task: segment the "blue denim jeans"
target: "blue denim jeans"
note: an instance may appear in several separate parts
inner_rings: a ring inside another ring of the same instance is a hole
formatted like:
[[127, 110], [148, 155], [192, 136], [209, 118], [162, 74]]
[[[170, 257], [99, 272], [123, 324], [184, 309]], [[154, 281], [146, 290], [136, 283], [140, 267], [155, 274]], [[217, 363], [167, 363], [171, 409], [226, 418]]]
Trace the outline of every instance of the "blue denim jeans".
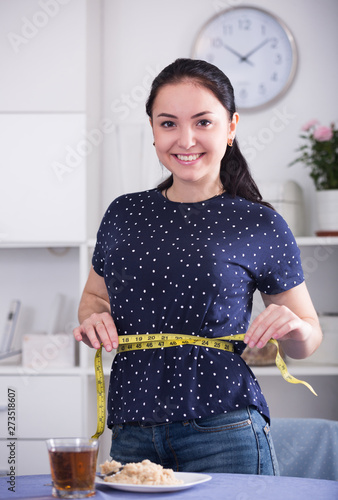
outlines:
[[136, 423], [115, 425], [112, 429], [112, 444], [110, 453], [112, 458], [123, 463], [141, 461], [145, 459], [180, 472], [202, 472], [235, 473], [269, 475], [279, 475], [278, 466], [270, 432], [269, 426], [265, 420], [255, 408], [251, 407], [203, 419], [195, 419], [179, 422], [159, 424], [146, 424]]

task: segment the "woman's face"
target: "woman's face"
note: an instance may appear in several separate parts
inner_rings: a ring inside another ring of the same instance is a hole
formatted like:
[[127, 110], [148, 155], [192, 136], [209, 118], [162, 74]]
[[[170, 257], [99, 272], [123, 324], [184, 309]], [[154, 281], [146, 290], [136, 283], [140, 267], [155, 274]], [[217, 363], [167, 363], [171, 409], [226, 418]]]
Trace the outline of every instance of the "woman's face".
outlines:
[[220, 163], [225, 153], [228, 137], [234, 138], [238, 117], [236, 112], [231, 122], [227, 111], [213, 93], [201, 85], [189, 81], [176, 84], [172, 84], [162, 87], [154, 102], [151, 122], [157, 155], [162, 164], [173, 174], [174, 179], [186, 182], [196, 182], [219, 179]]

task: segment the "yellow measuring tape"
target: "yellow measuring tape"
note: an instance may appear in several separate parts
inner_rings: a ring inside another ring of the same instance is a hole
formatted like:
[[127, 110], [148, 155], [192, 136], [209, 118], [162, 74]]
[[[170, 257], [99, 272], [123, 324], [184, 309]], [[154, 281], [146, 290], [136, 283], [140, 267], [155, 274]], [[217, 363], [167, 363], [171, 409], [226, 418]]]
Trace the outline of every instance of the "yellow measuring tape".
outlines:
[[[119, 344], [117, 353], [138, 350], [162, 348], [173, 347], [188, 344], [217, 349], [230, 352], [234, 352], [234, 345], [228, 340], [235, 341], [243, 341], [246, 334], [241, 334], [216, 338], [209, 338], [175, 334], [147, 334], [143, 335], [125, 335], [119, 336]], [[104, 377], [102, 363], [102, 345], [97, 351], [95, 357], [95, 370], [97, 394], [97, 430], [93, 437], [96, 439], [103, 433], [105, 424], [105, 390]], [[287, 382], [295, 384], [304, 384], [314, 395], [318, 396], [311, 385], [294, 377], [289, 373], [285, 363], [279, 352], [279, 346], [277, 340], [271, 339], [267, 342], [274, 344], [277, 348], [275, 362], [283, 377]]]
[[92, 437], [92, 439], [98, 439], [103, 432], [105, 427], [106, 415], [106, 409], [105, 386], [102, 359], [102, 344], [96, 352], [94, 360], [95, 374], [96, 382], [97, 404], [97, 426], [96, 433]]

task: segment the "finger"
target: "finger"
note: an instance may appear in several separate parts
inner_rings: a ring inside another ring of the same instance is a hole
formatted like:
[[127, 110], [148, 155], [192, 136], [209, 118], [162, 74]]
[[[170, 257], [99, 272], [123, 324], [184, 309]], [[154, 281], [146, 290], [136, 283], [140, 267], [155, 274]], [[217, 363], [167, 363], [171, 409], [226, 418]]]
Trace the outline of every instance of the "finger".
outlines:
[[271, 307], [269, 306], [266, 311], [257, 317], [253, 325], [253, 329], [250, 333], [248, 343], [250, 347], [256, 346], [260, 348], [264, 347], [271, 338], [277, 339], [281, 339], [289, 334], [300, 326], [301, 319], [293, 313], [290, 309], [285, 306], [277, 306]]
[[281, 328], [283, 321], [281, 314], [280, 308], [278, 307], [270, 307], [258, 315], [252, 323], [246, 334], [244, 341], [251, 348], [256, 346], [260, 348], [264, 347], [270, 338], [275, 334], [275, 329]]
[[298, 317], [294, 317], [289, 320], [284, 322], [278, 329], [276, 329], [271, 338], [283, 340], [284, 337], [290, 338], [291, 337], [290, 333], [293, 332], [299, 328], [301, 324], [302, 320]]
[[87, 345], [87, 346], [92, 347], [92, 346], [89, 340], [88, 340], [85, 330], [84, 332], [81, 324], [80, 326], [79, 326], [73, 330], [73, 335], [76, 341], [77, 340], [79, 342], [81, 341]]
[[256, 317], [252, 322], [247, 331], [244, 339], [244, 343], [248, 344], [251, 348], [255, 346], [258, 339], [261, 335], [262, 331], [266, 329], [267, 318], [271, 312], [266, 309]]
[[93, 347], [87, 336], [85, 331], [83, 331], [83, 327], [84, 326], [80, 325], [73, 330], [74, 339], [80, 342], [81, 341], [86, 345], [91, 348]]
[[73, 329], [73, 334], [74, 338], [78, 341], [81, 341], [82, 340], [81, 327], [79, 326]]
[[[96, 332], [97, 332], [93, 325], [90, 324], [85, 326], [83, 324], [84, 332], [90, 344], [89, 345], [96, 349], [99, 349], [101, 344]], [[86, 344], [84, 337], [83, 340]]]
[[[105, 347], [110, 344], [115, 350], [118, 346], [118, 334], [115, 323], [114, 323], [113, 319], [109, 313], [103, 313], [100, 317], [96, 322], [98, 330], [101, 336], [101, 331], [105, 337], [101, 337], [103, 342]], [[105, 332], [102, 329], [102, 323], [105, 328]], [[106, 338], [105, 334], [106, 333], [109, 338]]]
[[271, 338], [274, 338], [277, 328], [278, 329], [283, 326], [283, 321], [280, 317], [279, 319], [275, 321], [268, 327], [266, 329], [256, 341], [256, 347], [260, 349], [264, 347], [268, 342]]
[[103, 345], [107, 352], [110, 352], [113, 348], [113, 343], [112, 343], [108, 333], [106, 325], [101, 321], [97, 321], [94, 326], [97, 333]]
[[118, 333], [114, 321], [109, 313], [102, 313], [100, 314], [94, 313], [79, 326], [73, 330], [73, 334], [76, 340], [83, 342], [90, 347], [99, 348], [102, 343], [105, 348], [108, 352], [118, 347]]

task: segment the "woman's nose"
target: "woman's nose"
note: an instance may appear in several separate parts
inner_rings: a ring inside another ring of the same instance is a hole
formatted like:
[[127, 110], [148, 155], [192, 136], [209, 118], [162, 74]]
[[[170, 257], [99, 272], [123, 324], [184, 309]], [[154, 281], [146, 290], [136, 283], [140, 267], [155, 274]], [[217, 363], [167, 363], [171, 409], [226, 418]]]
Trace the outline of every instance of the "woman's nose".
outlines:
[[178, 146], [182, 148], [183, 149], [188, 150], [195, 145], [196, 145], [196, 139], [194, 133], [194, 131], [189, 127], [183, 127], [185, 128], [181, 128], [177, 142]]

